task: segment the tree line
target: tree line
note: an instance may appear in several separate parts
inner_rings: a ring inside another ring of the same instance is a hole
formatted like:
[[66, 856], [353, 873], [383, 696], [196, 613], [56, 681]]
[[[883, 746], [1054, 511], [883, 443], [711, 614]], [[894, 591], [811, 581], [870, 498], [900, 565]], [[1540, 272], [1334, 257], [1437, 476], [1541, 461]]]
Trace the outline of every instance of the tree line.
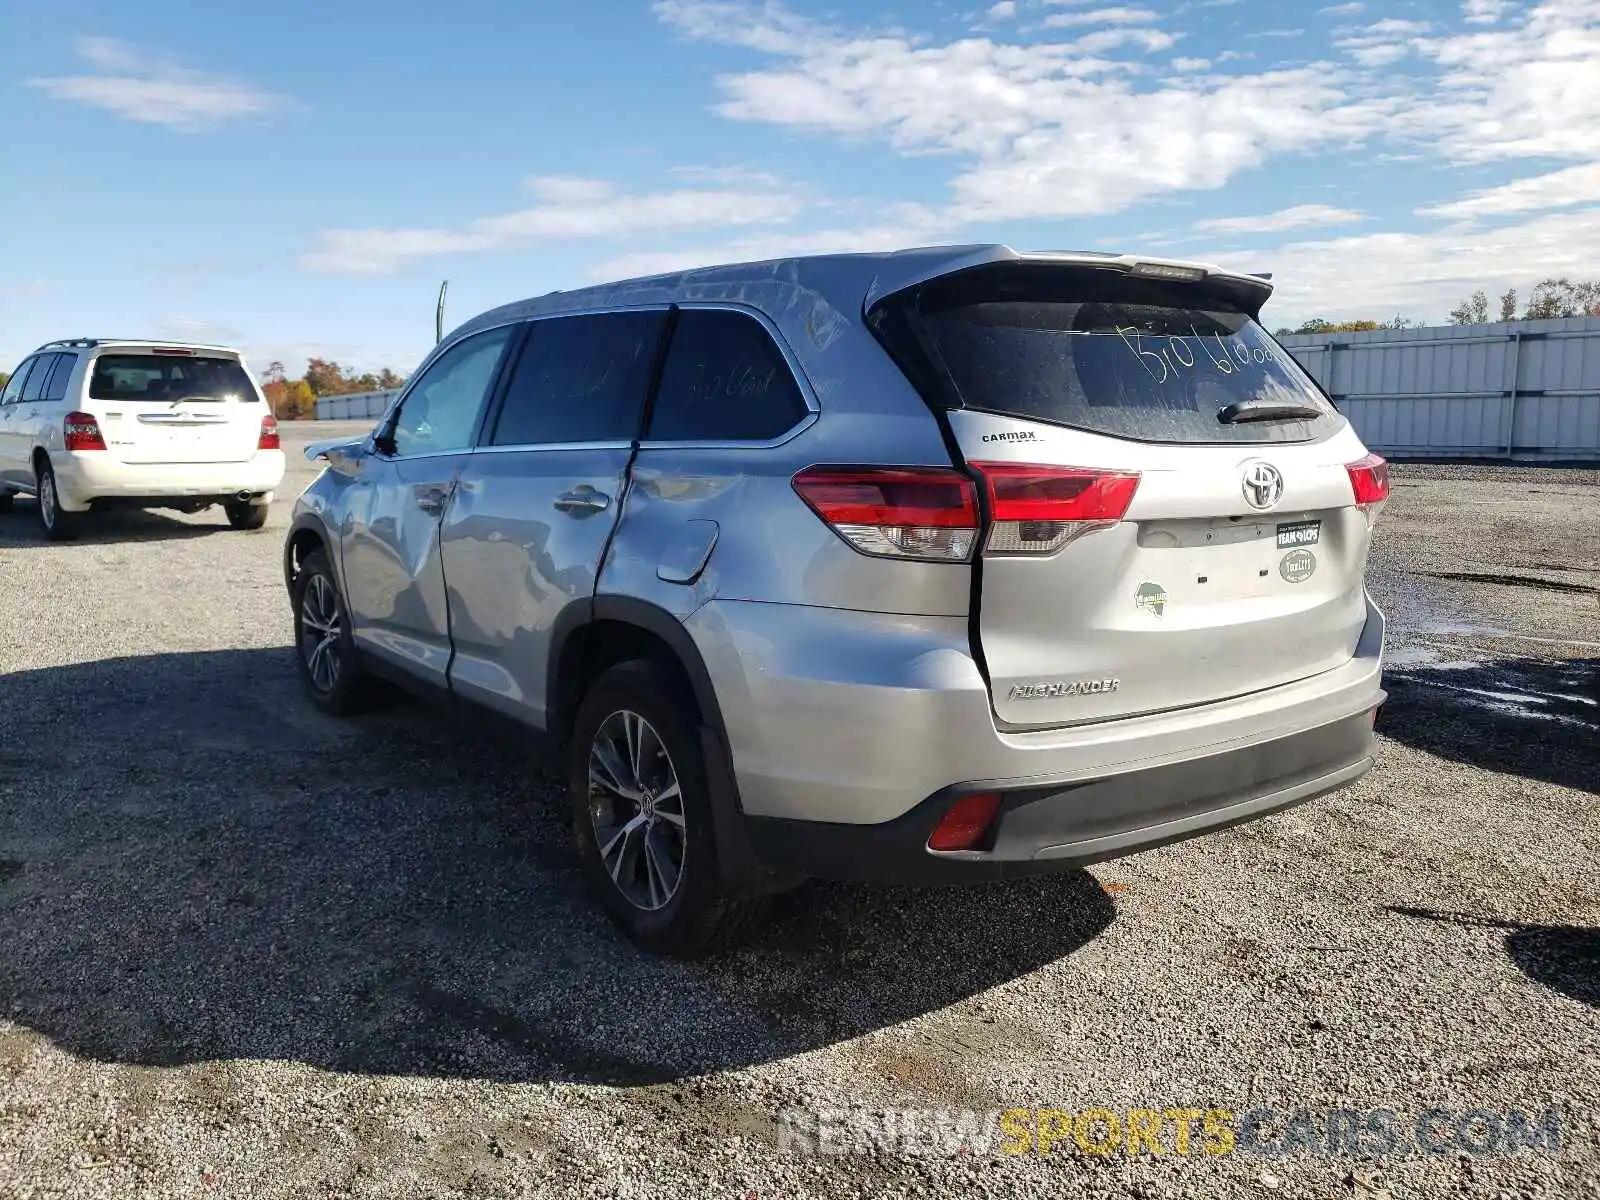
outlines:
[[336, 361], [311, 358], [302, 377], [288, 380], [282, 362], [271, 362], [262, 378], [262, 390], [276, 417], [281, 420], [314, 419], [315, 403], [318, 397], [394, 389], [403, 386], [406, 378], [386, 366], [377, 372], [355, 373], [340, 366]]
[[[1519, 312], [1519, 294], [1516, 288], [1510, 288], [1500, 295], [1492, 310], [1499, 314], [1491, 317], [1491, 302], [1487, 292], [1481, 289], [1466, 297], [1449, 312], [1447, 324], [1464, 325], [1588, 316], [1600, 316], [1600, 280], [1576, 281], [1561, 277], [1541, 280], [1533, 286]], [[1277, 335], [1356, 332], [1417, 327], [1423, 322], [1397, 316], [1388, 321], [1362, 320], [1334, 322], [1315, 317], [1296, 327], [1281, 327], [1275, 331]]]

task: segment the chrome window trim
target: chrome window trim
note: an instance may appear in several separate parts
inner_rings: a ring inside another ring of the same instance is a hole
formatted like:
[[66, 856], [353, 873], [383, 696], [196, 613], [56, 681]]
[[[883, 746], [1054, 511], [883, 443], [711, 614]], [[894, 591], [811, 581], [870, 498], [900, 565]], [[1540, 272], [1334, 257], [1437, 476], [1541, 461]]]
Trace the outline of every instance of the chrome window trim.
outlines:
[[773, 438], [762, 440], [726, 439], [685, 440], [641, 439], [638, 444], [640, 450], [673, 449], [770, 449], [784, 445], [806, 431], [821, 417], [821, 407], [810, 380], [775, 322], [764, 312], [752, 306], [726, 301], [683, 301], [675, 306], [681, 310], [701, 310], [734, 312], [754, 318], [766, 331], [779, 351], [801, 395], [808, 413], [787, 430]]

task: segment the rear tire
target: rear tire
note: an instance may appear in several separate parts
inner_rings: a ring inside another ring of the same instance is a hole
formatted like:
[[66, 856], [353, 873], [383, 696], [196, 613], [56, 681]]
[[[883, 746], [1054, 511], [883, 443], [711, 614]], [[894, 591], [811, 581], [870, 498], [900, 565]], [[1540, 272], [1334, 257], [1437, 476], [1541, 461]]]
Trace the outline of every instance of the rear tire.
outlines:
[[292, 586], [292, 595], [297, 669], [306, 692], [318, 707], [332, 715], [352, 715], [369, 707], [372, 680], [363, 669], [358, 658], [345, 603], [326, 556], [319, 550], [306, 555]]
[[226, 503], [224, 509], [230, 526], [237, 530], [255, 530], [263, 528], [267, 522], [268, 514], [268, 506], [248, 503]]
[[697, 708], [692, 694], [670, 671], [654, 661], [634, 660], [609, 668], [592, 683], [577, 711], [568, 752], [568, 784], [575, 838], [588, 884], [615, 921], [638, 945], [652, 952], [688, 957], [724, 948], [747, 938], [767, 912], [764, 898], [731, 896], [724, 890], [719, 867], [706, 768], [699, 742]]
[[83, 514], [65, 512], [61, 507], [55, 474], [48, 459], [41, 459], [36, 468], [36, 491], [37, 509], [42, 530], [47, 540], [58, 542], [68, 541], [76, 538], [81, 530]]

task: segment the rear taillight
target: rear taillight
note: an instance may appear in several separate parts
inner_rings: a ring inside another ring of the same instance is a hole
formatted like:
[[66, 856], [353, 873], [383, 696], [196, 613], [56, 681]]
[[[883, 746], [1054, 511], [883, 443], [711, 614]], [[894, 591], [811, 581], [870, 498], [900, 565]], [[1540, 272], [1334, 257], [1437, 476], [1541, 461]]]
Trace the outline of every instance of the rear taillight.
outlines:
[[929, 849], [936, 851], [961, 851], [982, 848], [987, 841], [1002, 798], [998, 793], [979, 793], [966, 796], [956, 801], [940, 820], [927, 841]]
[[79, 411], [68, 413], [64, 420], [63, 433], [64, 448], [68, 451], [105, 451], [107, 447], [95, 417], [91, 414]]
[[1389, 494], [1388, 464], [1382, 457], [1369, 453], [1365, 458], [1346, 465], [1356, 506], [1368, 516], [1370, 522], [1381, 509]]
[[791, 481], [796, 493], [841, 537], [860, 553], [889, 558], [951, 562], [968, 561], [976, 541], [979, 521], [975, 490], [970, 479], [949, 468], [814, 466], [798, 472]]
[[992, 524], [984, 549], [988, 555], [1051, 555], [1085, 533], [1116, 524], [1124, 517], [1141, 479], [1137, 472], [996, 462], [974, 462], [969, 464], [984, 486]]
[[281, 448], [281, 441], [275, 417], [268, 415], [262, 418], [257, 450], [277, 450]]

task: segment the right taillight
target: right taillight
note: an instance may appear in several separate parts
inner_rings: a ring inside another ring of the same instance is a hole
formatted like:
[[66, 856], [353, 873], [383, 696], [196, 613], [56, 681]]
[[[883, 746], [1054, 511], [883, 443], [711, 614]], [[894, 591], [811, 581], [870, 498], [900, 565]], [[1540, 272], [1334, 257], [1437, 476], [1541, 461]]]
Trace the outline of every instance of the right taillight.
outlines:
[[63, 431], [63, 444], [66, 451], [105, 451], [107, 447], [95, 417], [91, 414], [79, 411], [69, 412], [64, 420]]
[[275, 417], [270, 414], [262, 418], [258, 441], [258, 450], [277, 450], [281, 448], [280, 436]]
[[974, 486], [967, 477], [949, 468], [811, 466], [797, 473], [791, 481], [796, 493], [842, 538], [860, 553], [882, 557], [928, 561], [963, 562], [970, 558], [977, 538], [979, 519]]
[[1389, 482], [1388, 463], [1380, 456], [1370, 453], [1362, 459], [1346, 465], [1356, 507], [1366, 514], [1370, 522], [1380, 511], [1389, 494]]
[[986, 555], [1052, 555], [1085, 533], [1119, 523], [1128, 510], [1140, 481], [1138, 472], [998, 462], [974, 462], [969, 464], [985, 488], [991, 524], [985, 547]]

